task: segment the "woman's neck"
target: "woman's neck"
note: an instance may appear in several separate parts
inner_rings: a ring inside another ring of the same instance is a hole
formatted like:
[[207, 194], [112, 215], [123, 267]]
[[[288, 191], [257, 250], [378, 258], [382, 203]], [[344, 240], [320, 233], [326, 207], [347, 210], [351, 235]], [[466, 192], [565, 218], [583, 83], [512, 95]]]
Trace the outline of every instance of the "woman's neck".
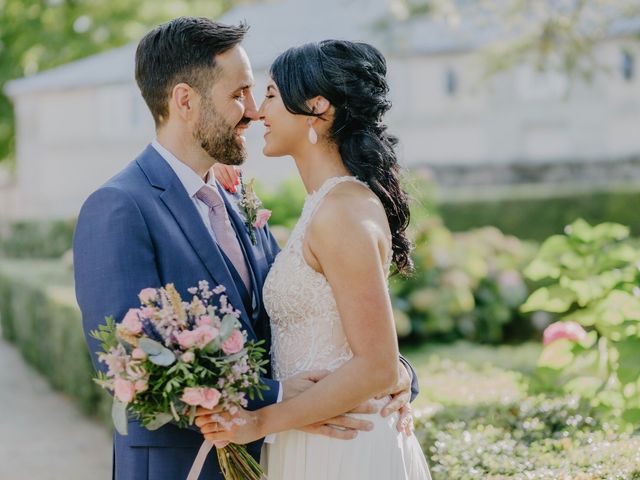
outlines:
[[310, 145], [303, 151], [293, 155], [296, 164], [307, 192], [310, 193], [317, 191], [327, 179], [334, 177], [345, 176], [350, 176], [351, 174], [344, 164], [337, 148], [332, 146]]

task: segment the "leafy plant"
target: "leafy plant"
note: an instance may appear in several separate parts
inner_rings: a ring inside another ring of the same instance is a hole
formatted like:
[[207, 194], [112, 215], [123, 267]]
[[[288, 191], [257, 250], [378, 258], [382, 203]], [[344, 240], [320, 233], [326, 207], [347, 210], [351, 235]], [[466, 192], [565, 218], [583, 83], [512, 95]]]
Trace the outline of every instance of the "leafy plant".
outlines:
[[636, 241], [630, 238], [628, 228], [620, 224], [608, 223], [592, 226], [580, 219], [567, 227], [564, 235], [553, 235], [543, 244], [537, 256], [524, 272], [533, 281], [544, 281], [545, 285], [533, 292], [522, 307], [523, 312], [543, 311], [559, 314], [562, 322], [574, 322], [585, 328], [585, 335], [577, 336], [566, 334], [548, 341], [539, 359], [538, 388], [559, 389], [591, 398], [594, 405], [611, 414], [629, 427], [637, 426], [640, 422], [640, 293], [639, 285], [640, 249]]

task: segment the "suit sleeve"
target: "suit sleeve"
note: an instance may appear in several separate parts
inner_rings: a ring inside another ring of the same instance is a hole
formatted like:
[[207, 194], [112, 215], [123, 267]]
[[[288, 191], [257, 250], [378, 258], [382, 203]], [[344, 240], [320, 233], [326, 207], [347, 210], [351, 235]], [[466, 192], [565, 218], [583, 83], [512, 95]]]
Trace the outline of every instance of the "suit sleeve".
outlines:
[[138, 293], [145, 287], [157, 288], [161, 286], [155, 259], [154, 247], [144, 219], [137, 205], [128, 193], [117, 188], [105, 187], [92, 194], [84, 204], [79, 215], [73, 245], [76, 295], [82, 315], [83, 328], [94, 366], [104, 372], [107, 367], [98, 362], [96, 352], [100, 347], [99, 342], [90, 337], [90, 331], [97, 329], [99, 325], [105, 323], [105, 317], [112, 316], [118, 323], [128, 310], [139, 305]]
[[408, 360], [402, 356], [400, 356], [400, 360], [405, 366], [409, 372], [412, 378], [411, 385], [411, 397], [410, 401], [413, 402], [418, 395], [420, 390], [419, 388], [419, 384], [417, 375], [414, 369]]

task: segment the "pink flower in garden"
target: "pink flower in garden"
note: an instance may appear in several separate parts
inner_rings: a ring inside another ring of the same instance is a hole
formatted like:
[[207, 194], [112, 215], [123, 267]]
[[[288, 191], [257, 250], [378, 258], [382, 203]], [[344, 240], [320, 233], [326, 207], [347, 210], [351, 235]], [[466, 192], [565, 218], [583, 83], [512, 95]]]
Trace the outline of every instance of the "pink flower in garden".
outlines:
[[257, 228], [261, 228], [265, 226], [270, 218], [272, 213], [270, 210], [266, 209], [261, 209], [257, 211], [256, 215], [256, 219], [253, 225]]
[[579, 323], [570, 321], [565, 322], [559, 321], [549, 325], [544, 331], [543, 336], [543, 342], [545, 346], [559, 339], [567, 339], [573, 342], [578, 342], [586, 337], [587, 333]]
[[201, 405], [204, 399], [201, 388], [188, 387], [184, 389], [181, 400], [188, 405], [197, 406]]
[[181, 358], [182, 362], [186, 363], [190, 363], [194, 361], [195, 357], [195, 355], [193, 352], [189, 351], [182, 354]]
[[134, 349], [133, 350], [131, 354], [132, 358], [136, 360], [144, 360], [147, 356], [147, 354], [140, 348], [138, 347]]
[[220, 401], [221, 393], [217, 389], [213, 388], [203, 388], [202, 391], [203, 397], [203, 401], [201, 404], [204, 408], [211, 409], [218, 405], [219, 399]]
[[122, 325], [126, 331], [134, 335], [141, 333], [142, 329], [142, 324], [139, 319], [139, 315], [140, 311], [137, 309], [129, 309], [122, 322]]
[[142, 290], [141, 290], [139, 294], [139, 298], [142, 304], [145, 304], [157, 298], [157, 293], [156, 289], [152, 288], [146, 288]]
[[234, 330], [227, 340], [222, 343], [222, 349], [225, 354], [229, 355], [234, 354], [238, 352], [243, 349], [244, 343], [244, 337], [239, 330]]
[[116, 378], [114, 384], [114, 393], [117, 399], [124, 403], [130, 403], [133, 399], [136, 390], [133, 382], [126, 380], [122, 378]]

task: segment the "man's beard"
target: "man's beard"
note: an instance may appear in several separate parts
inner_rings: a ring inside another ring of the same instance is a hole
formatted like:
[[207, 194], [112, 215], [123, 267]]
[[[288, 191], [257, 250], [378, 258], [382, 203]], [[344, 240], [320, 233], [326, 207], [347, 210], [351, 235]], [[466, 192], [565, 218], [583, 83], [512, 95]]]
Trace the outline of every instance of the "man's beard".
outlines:
[[[213, 103], [209, 99], [205, 99], [203, 103], [202, 113], [193, 135], [195, 139], [210, 157], [221, 163], [228, 165], [241, 165], [246, 160], [247, 154], [246, 150], [243, 144], [239, 142], [234, 132], [236, 127], [230, 127], [220, 115], [214, 110]], [[239, 124], [246, 123], [245, 118]]]

